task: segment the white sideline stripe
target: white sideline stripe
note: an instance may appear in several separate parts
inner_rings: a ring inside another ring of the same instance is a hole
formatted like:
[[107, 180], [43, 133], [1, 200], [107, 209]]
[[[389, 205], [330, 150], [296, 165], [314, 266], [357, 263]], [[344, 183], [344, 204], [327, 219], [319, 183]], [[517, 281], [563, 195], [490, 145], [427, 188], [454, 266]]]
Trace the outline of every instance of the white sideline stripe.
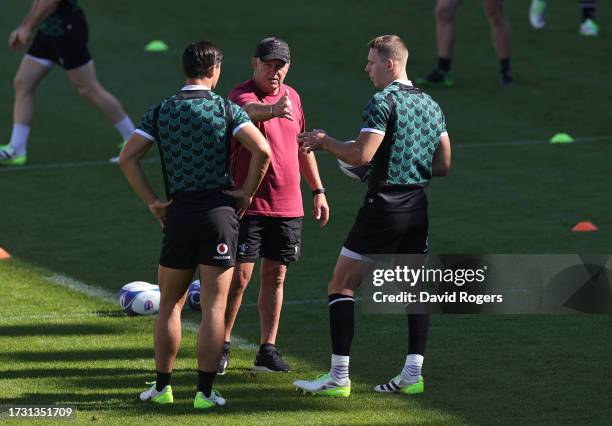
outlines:
[[[113, 317], [119, 313], [119, 311], [101, 311], [97, 312], [83, 311], [85, 312], [61, 313], [31, 314], [27, 315], [4, 315], [0, 317], [0, 324], [8, 324], [15, 321], [49, 320], [99, 317], [100, 318]], [[61, 274], [54, 274], [43, 278], [49, 282], [89, 296], [100, 299], [112, 304], [116, 304], [116, 296], [106, 290], [86, 284]], [[304, 305], [323, 304], [328, 303], [328, 299], [319, 299], [287, 300], [282, 303], [285, 305]], [[258, 346], [238, 336], [233, 336], [233, 345], [243, 349], [258, 349]], [[191, 331], [197, 332], [200, 326], [194, 322], [185, 320], [182, 324]], [[257, 307], [258, 303], [245, 303], [241, 306], [250, 308]]]
[[[114, 304], [116, 304], [116, 295], [104, 289], [81, 282], [62, 274], [53, 274], [53, 275], [45, 277], [46, 280], [52, 283], [60, 285], [90, 296], [102, 299], [107, 302]], [[282, 304], [289, 305], [303, 305], [327, 303], [327, 299], [320, 298], [320, 299], [289, 300], [285, 300]], [[244, 303], [242, 307], [254, 307], [258, 306], [257, 303]]]
[[[3, 315], [0, 319], [0, 324], [7, 324], [16, 321], [24, 321], [54, 319], [95, 318], [110, 318], [123, 315], [118, 311], [97, 311], [99, 312], [83, 311], [85, 312], [61, 313], [33, 314], [23, 315]], [[328, 302], [326, 299], [312, 299], [310, 300], [292, 300], [284, 301], [284, 305], [309, 305], [316, 304], [321, 305]], [[243, 303], [241, 307], [253, 308], [258, 307], [257, 303]], [[53, 282], [53, 284], [57, 284], [57, 282]], [[92, 294], [87, 294], [96, 297]], [[76, 291], [80, 292], [80, 290], [74, 290]]]
[[[115, 163], [103, 160], [98, 160], [94, 161], [68, 162], [57, 163], [39, 164], [19, 166], [4, 166], [0, 167], [0, 173], [7, 173], [19, 171], [38, 170], [48, 170], [68, 168], [78, 168], [96, 166], [104, 166], [104, 165], [117, 167]], [[539, 145], [550, 145], [549, 141], [543, 140], [514, 140], [516, 141], [498, 142], [480, 142], [453, 144], [452, 149], [473, 148], [499, 147], [514, 146]], [[596, 136], [578, 137], [574, 139], [574, 143], [588, 143], [601, 141], [612, 140], [612, 134], [605, 136]], [[140, 163], [159, 163], [159, 157], [142, 159]]]
[[[94, 161], [69, 162], [32, 165], [0, 167], [0, 173], [7, 172], [34, 170], [61, 169], [68, 168], [79, 168], [97, 166], [112, 166], [118, 168], [117, 164], [107, 160], [96, 160]], [[159, 163], [159, 157], [153, 157], [149, 158], [141, 159], [141, 163], [148, 164]]]
[[61, 274], [54, 274], [43, 278], [45, 278], [50, 283], [59, 285], [80, 293], [96, 298], [101, 299], [106, 302], [111, 303], [116, 303], [116, 296], [104, 289], [86, 284]]
[[[115, 304], [116, 302], [116, 297], [113, 293], [98, 287], [92, 286], [64, 275], [62, 274], [54, 274], [43, 278], [51, 284], [55, 284], [86, 295], [103, 300], [103, 301]], [[249, 342], [245, 339], [239, 336], [234, 335], [232, 338], [232, 346], [242, 349], [252, 350], [260, 348], [259, 346]], [[199, 324], [185, 319], [182, 323], [185, 329], [196, 332], [199, 330]], [[7, 317], [3, 315], [3, 320], [7, 319]]]
[[94, 312], [86, 311], [88, 312], [74, 313], [56, 313], [42, 314], [20, 315], [3, 315], [0, 319], [0, 324], [6, 324], [16, 321], [45, 320], [46, 319], [66, 319], [81, 318], [96, 317], [100, 318], [116, 316], [117, 312], [113, 311], [103, 312]]

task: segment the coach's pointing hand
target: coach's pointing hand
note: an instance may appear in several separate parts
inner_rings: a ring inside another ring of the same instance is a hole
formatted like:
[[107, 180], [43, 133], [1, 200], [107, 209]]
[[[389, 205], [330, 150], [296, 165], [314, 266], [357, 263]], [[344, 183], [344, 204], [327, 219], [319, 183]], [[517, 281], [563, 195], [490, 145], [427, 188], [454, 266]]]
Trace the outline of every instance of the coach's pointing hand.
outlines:
[[272, 108], [272, 114], [276, 117], [281, 118], [285, 118], [291, 121], [295, 121], [292, 115], [293, 109], [291, 100], [289, 98], [289, 91], [286, 89], [284, 94], [279, 101], [274, 104]]
[[158, 220], [163, 229], [165, 227], [166, 211], [167, 207], [172, 203], [172, 200], [166, 202], [156, 199], [155, 201], [148, 205], [148, 207], [151, 212]]
[[308, 153], [318, 150], [322, 148], [322, 144], [324, 139], [327, 135], [326, 131], [322, 129], [315, 129], [311, 132], [303, 132], [298, 135], [298, 142], [300, 146], [300, 151]]

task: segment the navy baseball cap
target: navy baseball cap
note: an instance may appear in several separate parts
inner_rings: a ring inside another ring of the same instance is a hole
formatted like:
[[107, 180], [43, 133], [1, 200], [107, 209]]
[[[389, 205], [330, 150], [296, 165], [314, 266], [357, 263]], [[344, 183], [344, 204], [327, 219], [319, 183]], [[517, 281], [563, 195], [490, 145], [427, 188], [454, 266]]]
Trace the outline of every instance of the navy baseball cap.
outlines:
[[268, 61], [273, 59], [277, 59], [287, 63], [290, 61], [290, 52], [288, 44], [284, 40], [274, 37], [262, 39], [257, 46], [254, 56], [262, 61]]

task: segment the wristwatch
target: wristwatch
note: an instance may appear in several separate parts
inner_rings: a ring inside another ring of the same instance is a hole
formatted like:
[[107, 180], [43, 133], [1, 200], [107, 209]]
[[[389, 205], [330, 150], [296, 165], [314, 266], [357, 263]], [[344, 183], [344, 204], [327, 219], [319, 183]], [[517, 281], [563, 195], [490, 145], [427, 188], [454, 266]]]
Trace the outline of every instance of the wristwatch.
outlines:
[[326, 193], [326, 189], [323, 187], [321, 188], [319, 188], [312, 191], [312, 195], [324, 194]]

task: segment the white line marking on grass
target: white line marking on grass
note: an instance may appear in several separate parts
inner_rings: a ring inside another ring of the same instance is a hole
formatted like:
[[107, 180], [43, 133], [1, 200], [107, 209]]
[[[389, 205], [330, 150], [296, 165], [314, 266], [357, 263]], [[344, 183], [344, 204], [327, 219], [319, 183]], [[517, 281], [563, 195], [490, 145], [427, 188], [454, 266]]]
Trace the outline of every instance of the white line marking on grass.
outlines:
[[80, 318], [107, 317], [116, 317], [124, 315], [116, 311], [93, 312], [89, 311], [83, 311], [85, 312], [63, 313], [63, 312], [43, 314], [17, 315], [3, 315], [0, 319], [0, 324], [8, 324], [12, 322], [19, 321], [46, 320], [58, 320]]
[[[56, 163], [38, 164], [19, 166], [0, 167], [0, 173], [7, 173], [19, 171], [38, 170], [47, 170], [71, 168], [77, 168], [101, 166], [109, 166], [118, 167], [115, 163], [103, 160], [95, 160], [91, 161], [69, 162]], [[549, 141], [545, 140], [514, 140], [516, 141], [496, 142], [491, 142], [457, 143], [453, 144], [453, 149], [470, 148], [502, 147], [536, 145], [550, 145]], [[612, 135], [594, 136], [578, 137], [574, 139], [574, 143], [588, 143], [601, 141], [612, 140]], [[159, 163], [159, 158], [152, 157], [141, 160], [142, 163], [149, 164]]]
[[[231, 338], [231, 346], [246, 350], [259, 350], [259, 345], [250, 342], [246, 339], [240, 336], [233, 334]], [[199, 329], [199, 324], [191, 321], [187, 321], [183, 320], [182, 323], [184, 328], [190, 331], [197, 333]]]
[[[48, 282], [62, 286], [91, 297], [97, 298], [113, 304], [117, 303], [116, 295], [104, 289], [90, 285], [61, 274], [54, 274], [45, 278]], [[232, 335], [232, 346], [242, 349], [249, 350], [254, 350], [259, 348], [259, 346], [250, 342], [246, 339], [236, 335]], [[325, 304], [329, 301], [326, 299], [306, 299], [304, 300], [285, 300], [284, 305], [302, 305]], [[199, 329], [199, 324], [195, 322], [187, 320], [182, 320], [183, 328], [197, 333]], [[15, 320], [54, 318], [53, 316], [39, 315], [34, 315], [30, 316], [18, 316]], [[243, 304], [243, 307], [257, 307], [256, 303]], [[74, 314], [72, 317], [76, 318], [81, 317], [86, 317], [86, 314]], [[90, 313], [89, 316], [104, 316], [103, 313]], [[65, 317], [67, 314], [58, 314], [55, 318]], [[8, 320], [12, 317], [3, 317], [3, 320]]]
[[[50, 320], [57, 320], [81, 318], [101, 318], [124, 317], [123, 313], [119, 311], [98, 311], [96, 312], [88, 311], [67, 313], [63, 312], [40, 314], [4, 315], [0, 318], [0, 324], [8, 324], [15, 321]], [[83, 283], [77, 281], [64, 276], [55, 275], [51, 277], [46, 277], [54, 284], [59, 284], [72, 290], [93, 297], [100, 298], [108, 302], [114, 303], [115, 299], [111, 297], [112, 301], [105, 298], [111, 295], [97, 288], [93, 288], [83, 287]], [[321, 305], [329, 303], [327, 299], [311, 299], [309, 300], [291, 300], [283, 301], [284, 305], [308, 305], [319, 304]], [[185, 327], [192, 331], [198, 332], [198, 327], [196, 323], [189, 320]], [[257, 303], [245, 303], [241, 306], [250, 308], [257, 307]], [[244, 344], [257, 348], [256, 344], [246, 343]], [[239, 342], [245, 340], [238, 337]], [[56, 281], [57, 278], [61, 283]], [[101, 293], [105, 294], [100, 297]]]
[[[83, 294], [111, 303], [117, 303], [116, 295], [104, 289], [90, 285], [61, 274], [54, 274], [49, 276], [44, 277], [49, 283], [58, 285]], [[239, 336], [235, 335], [232, 338], [232, 346], [242, 349], [252, 350], [260, 347]], [[199, 328], [199, 324], [188, 320], [183, 320], [182, 323], [184, 328], [190, 331], [198, 332]]]
[[45, 278], [48, 282], [62, 286], [91, 297], [98, 298], [110, 303], [117, 303], [116, 296], [108, 291], [98, 287], [92, 286], [61, 274], [54, 274]]
[[[0, 172], [13, 172], [17, 171], [40, 170], [57, 169], [78, 168], [100, 166], [111, 166], [118, 169], [117, 164], [102, 160], [95, 160], [91, 161], [64, 162], [60, 163], [35, 164], [31, 165], [1, 167]], [[155, 157], [142, 159], [140, 163], [148, 164], [159, 163], [159, 158]]]

